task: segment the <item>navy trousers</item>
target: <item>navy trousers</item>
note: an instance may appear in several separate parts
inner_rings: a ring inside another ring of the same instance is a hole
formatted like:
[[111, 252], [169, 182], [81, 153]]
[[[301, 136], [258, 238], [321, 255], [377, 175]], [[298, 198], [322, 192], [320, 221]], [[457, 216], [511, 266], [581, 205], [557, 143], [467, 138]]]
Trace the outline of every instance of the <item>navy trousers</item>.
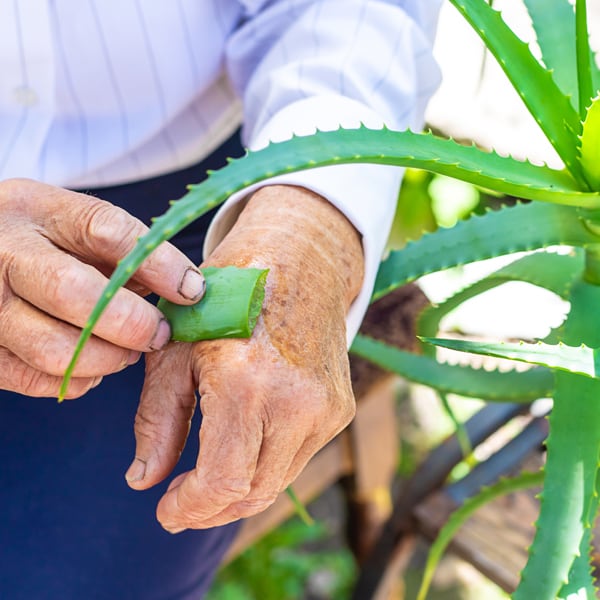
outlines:
[[[133, 421], [143, 380], [143, 360], [123, 372], [105, 377], [101, 385], [79, 399], [58, 404], [55, 399], [35, 399], [0, 391], [0, 600], [198, 600], [208, 588], [220, 561], [237, 531], [237, 525], [171, 535], [162, 530], [155, 517], [155, 507], [168, 482], [144, 492], [133, 491], [125, 484], [124, 473], [134, 454]], [[216, 169], [223, 165], [227, 156], [239, 156], [243, 151], [235, 135], [208, 159], [191, 169], [141, 182], [90, 192], [123, 207], [146, 222], [165, 211], [169, 200], [181, 197], [187, 184], [201, 181], [207, 169]], [[174, 242], [196, 262], [200, 262], [204, 233], [212, 215], [208, 215], [178, 235]], [[186, 448], [175, 473], [192, 468], [198, 451], [198, 429], [201, 419], [197, 416]]]

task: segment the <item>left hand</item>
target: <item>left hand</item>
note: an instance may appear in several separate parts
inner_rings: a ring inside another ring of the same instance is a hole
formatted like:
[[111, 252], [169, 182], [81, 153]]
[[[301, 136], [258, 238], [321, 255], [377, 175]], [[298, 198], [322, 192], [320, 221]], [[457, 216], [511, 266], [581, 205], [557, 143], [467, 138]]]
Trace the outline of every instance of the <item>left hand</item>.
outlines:
[[171, 344], [164, 350], [148, 355], [146, 379], [136, 420], [136, 457], [126, 476], [131, 487], [144, 490], [165, 478], [175, 466], [186, 440], [196, 403], [194, 390], [199, 389], [203, 419], [200, 434], [200, 451], [195, 469], [176, 477], [158, 505], [157, 516], [162, 525], [171, 532], [221, 525], [263, 511], [296, 478], [311, 457], [352, 420], [355, 408], [350, 382], [345, 331], [345, 315], [361, 284], [363, 263], [359, 235], [342, 214], [320, 197], [299, 187], [275, 186], [262, 189], [251, 198], [232, 230], [206, 263], [215, 266], [235, 265], [269, 268], [264, 307], [251, 339], [233, 339]]

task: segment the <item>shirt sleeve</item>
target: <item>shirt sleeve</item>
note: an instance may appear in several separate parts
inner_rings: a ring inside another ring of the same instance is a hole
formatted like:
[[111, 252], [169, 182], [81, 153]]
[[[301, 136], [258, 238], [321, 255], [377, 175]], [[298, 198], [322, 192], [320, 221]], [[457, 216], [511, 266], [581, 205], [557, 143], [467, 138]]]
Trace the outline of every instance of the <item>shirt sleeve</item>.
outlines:
[[[439, 71], [432, 56], [432, 46], [440, 0], [282, 0], [276, 1], [246, 0], [247, 17], [230, 39], [227, 50], [228, 73], [244, 107], [243, 143], [251, 149], [258, 149], [273, 141], [284, 141], [294, 134], [306, 135], [319, 130], [333, 130], [339, 127], [356, 128], [362, 123], [371, 128], [386, 126], [397, 130], [422, 128], [426, 103], [439, 84]], [[238, 192], [223, 205], [209, 229], [204, 250], [206, 255], [211, 252], [233, 224], [250, 193], [259, 187], [273, 183], [284, 183], [305, 187], [325, 197], [349, 219], [361, 234], [365, 261], [365, 276], [362, 289], [349, 311], [347, 322], [348, 345], [354, 337], [367, 308], [394, 214], [402, 170], [395, 167], [361, 164], [326, 167], [280, 176]]]

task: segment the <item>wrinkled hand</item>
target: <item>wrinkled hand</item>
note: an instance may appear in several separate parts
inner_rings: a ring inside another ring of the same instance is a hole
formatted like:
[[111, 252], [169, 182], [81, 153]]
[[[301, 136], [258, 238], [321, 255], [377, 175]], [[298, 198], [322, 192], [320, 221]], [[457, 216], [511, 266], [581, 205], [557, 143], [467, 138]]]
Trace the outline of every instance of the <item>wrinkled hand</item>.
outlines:
[[[71, 358], [82, 327], [107, 283], [106, 276], [147, 230], [145, 226], [126, 212], [102, 200], [28, 180], [5, 180], [0, 186], [0, 388], [34, 396], [56, 396], [65, 370]], [[140, 297], [150, 290], [181, 304], [188, 304], [200, 298], [204, 290], [203, 278], [191, 262], [171, 244], [163, 244], [137, 271], [128, 287], [117, 293], [97, 325], [76, 366], [66, 397], [78, 397], [99, 383], [103, 375], [117, 371], [138, 360], [141, 352], [159, 349], [167, 343], [171, 331], [158, 309]]]
[[203, 419], [200, 434], [201, 447], [195, 470], [177, 476], [158, 505], [157, 516], [162, 525], [172, 533], [187, 528], [208, 528], [254, 514], [266, 508], [297, 476], [311, 457], [349, 422], [354, 414], [354, 400], [350, 384], [344, 316], [362, 281], [362, 252], [358, 234], [340, 213], [320, 197], [299, 188], [275, 187], [261, 189], [245, 208], [237, 224], [207, 262], [218, 267], [230, 264], [270, 268], [263, 311], [252, 338], [248, 340], [218, 340], [190, 344], [176, 343], [148, 357], [146, 380], [136, 421], [136, 456], [126, 476], [132, 488], [145, 489], [165, 478], [175, 466], [185, 442], [196, 403], [194, 392], [198, 385]]

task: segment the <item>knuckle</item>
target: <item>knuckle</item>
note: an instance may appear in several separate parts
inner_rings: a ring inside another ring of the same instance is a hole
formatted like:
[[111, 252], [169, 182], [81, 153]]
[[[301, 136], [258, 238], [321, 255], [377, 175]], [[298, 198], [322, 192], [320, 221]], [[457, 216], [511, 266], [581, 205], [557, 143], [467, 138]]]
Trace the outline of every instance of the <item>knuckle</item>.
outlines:
[[322, 428], [323, 424], [327, 423], [330, 429], [338, 432], [345, 428], [354, 418], [356, 413], [356, 406], [354, 397], [351, 391], [344, 391], [338, 390], [330, 391], [324, 390], [320, 393], [316, 393], [312, 398], [310, 404], [310, 413], [317, 428]]
[[349, 396], [345, 402], [340, 403], [340, 419], [344, 426], [348, 425], [354, 418], [356, 414], [356, 403], [353, 396]]
[[38, 331], [37, 335], [32, 337], [30, 341], [23, 349], [28, 354], [23, 356], [27, 363], [36, 369], [50, 375], [59, 376], [63, 376], [70, 363], [75, 347], [74, 341], [55, 329], [47, 329], [49, 330]]
[[12, 206], [19, 206], [22, 200], [28, 197], [28, 192], [35, 183], [31, 180], [26, 178], [15, 177], [3, 180], [0, 183], [0, 203], [3, 205], [9, 204]]
[[138, 238], [146, 232], [146, 227], [138, 220], [123, 210], [103, 200], [93, 199], [91, 208], [85, 211], [82, 217], [84, 221], [81, 228], [90, 246], [94, 248], [103, 248], [110, 247], [112, 252], [120, 256], [125, 256], [133, 247]]
[[153, 309], [145, 310], [138, 305], [136, 307], [122, 313], [111, 320], [111, 327], [118, 339], [127, 342], [128, 346], [143, 349], [150, 345], [156, 333], [160, 319]]
[[135, 417], [134, 424], [135, 437], [138, 443], [148, 442], [152, 446], [156, 444], [160, 446], [167, 442], [169, 438], [168, 434], [161, 425], [160, 417], [152, 411], [144, 409], [139, 409]]
[[266, 497], [252, 498], [247, 498], [235, 504], [231, 509], [232, 516], [237, 519], [244, 518], [257, 514], [265, 510], [275, 502], [277, 495], [270, 495]]
[[25, 395], [34, 397], [55, 396], [57, 395], [60, 383], [58, 379], [41, 372], [24, 363], [15, 357], [6, 353], [2, 353], [2, 359], [0, 362], [3, 374], [3, 383], [2, 387]]
[[249, 479], [245, 478], [212, 478], [206, 481], [204, 499], [208, 504], [216, 506], [226, 506], [239, 501], [247, 496], [251, 489], [251, 484]]
[[35, 395], [49, 391], [49, 389], [47, 378], [39, 371], [25, 365], [19, 365], [13, 370], [11, 379], [13, 379], [18, 390], [27, 395]]
[[35, 369], [47, 374], [56, 376], [63, 375], [70, 361], [70, 355], [66, 354], [57, 346], [56, 341], [50, 338], [37, 340], [30, 349], [30, 353], [28, 357], [28, 363]]
[[45, 292], [46, 298], [54, 305], [63, 305], [67, 306], [72, 303], [73, 298], [78, 295], [78, 291], [84, 286], [83, 273], [71, 264], [67, 263], [62, 263], [49, 266], [45, 279], [45, 283], [46, 287]]

